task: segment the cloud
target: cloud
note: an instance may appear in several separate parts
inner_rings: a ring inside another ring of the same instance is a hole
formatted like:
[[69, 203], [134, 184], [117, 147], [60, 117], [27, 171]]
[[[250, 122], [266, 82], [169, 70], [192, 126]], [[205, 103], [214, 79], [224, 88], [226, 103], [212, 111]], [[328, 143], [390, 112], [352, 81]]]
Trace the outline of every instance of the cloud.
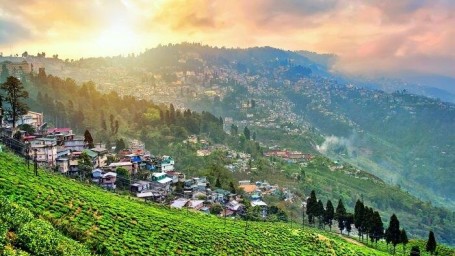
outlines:
[[[445, 0], [323, 0], [283, 0], [279, 1], [267, 0], [232, 1], [210, 0], [158, 0], [154, 1], [140, 0], [97, 0], [61, 1], [27, 0], [17, 1], [12, 5], [10, 1], [0, 0], [0, 18], [2, 22], [0, 40], [0, 48], [13, 44], [17, 47], [56, 47], [60, 50], [71, 49], [82, 49], [85, 54], [98, 55], [107, 54], [118, 55], [114, 52], [121, 50], [130, 52], [152, 47], [160, 43], [177, 43], [182, 41], [199, 42], [212, 45], [234, 47], [269, 46], [293, 50], [308, 50], [317, 52], [338, 54], [339, 58], [333, 70], [352, 73], [387, 73], [405, 70], [443, 74], [454, 77], [454, 68], [455, 53], [452, 49], [455, 44], [455, 1]], [[117, 42], [116, 47], [109, 48], [105, 42]], [[122, 36], [131, 38], [123, 44], [119, 41]], [[67, 54], [74, 55], [81, 53], [67, 50]], [[124, 33], [128, 30], [127, 36], [114, 34]], [[7, 36], [11, 31], [15, 31], [14, 35]]]
[[16, 42], [18, 40], [24, 40], [29, 38], [30, 37], [30, 33], [27, 29], [16, 23], [2, 18], [1, 16], [0, 19], [0, 24], [2, 24], [0, 28], [0, 45], [8, 45], [8, 44]]

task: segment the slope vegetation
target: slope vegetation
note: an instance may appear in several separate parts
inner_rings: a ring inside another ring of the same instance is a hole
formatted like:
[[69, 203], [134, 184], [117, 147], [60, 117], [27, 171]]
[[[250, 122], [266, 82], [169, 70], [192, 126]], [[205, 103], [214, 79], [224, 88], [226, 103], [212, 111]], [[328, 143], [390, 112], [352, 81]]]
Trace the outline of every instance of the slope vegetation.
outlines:
[[293, 228], [287, 224], [248, 222], [230, 220], [224, 221], [216, 217], [183, 211], [169, 209], [155, 205], [151, 205], [107, 192], [87, 184], [83, 184], [55, 174], [41, 171], [37, 177], [23, 163], [23, 159], [4, 152], [0, 154], [0, 195], [31, 211], [34, 215], [50, 222], [52, 226], [67, 236], [79, 241], [96, 253], [107, 255], [173, 255], [177, 254], [194, 255], [386, 255], [382, 252], [349, 243], [338, 237], [320, 230]]

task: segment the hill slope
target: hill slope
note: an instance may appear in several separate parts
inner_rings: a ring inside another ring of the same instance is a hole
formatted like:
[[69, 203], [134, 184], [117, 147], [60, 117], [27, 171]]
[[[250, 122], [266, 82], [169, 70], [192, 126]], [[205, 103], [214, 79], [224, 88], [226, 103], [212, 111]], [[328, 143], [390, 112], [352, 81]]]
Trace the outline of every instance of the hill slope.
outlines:
[[195, 255], [258, 255], [273, 254], [285, 255], [386, 255], [382, 252], [352, 244], [338, 237], [320, 230], [293, 228], [286, 224], [272, 223], [249, 223], [227, 220], [224, 227], [223, 221], [215, 217], [164, 208], [154, 205], [150, 205], [106, 192], [94, 186], [81, 184], [56, 174], [40, 171], [38, 177], [33, 176], [33, 172], [27, 169], [22, 159], [4, 152], [0, 156], [0, 194], [27, 208], [37, 216], [48, 220], [63, 233], [81, 242], [98, 253], [110, 255], [172, 255], [176, 254]]

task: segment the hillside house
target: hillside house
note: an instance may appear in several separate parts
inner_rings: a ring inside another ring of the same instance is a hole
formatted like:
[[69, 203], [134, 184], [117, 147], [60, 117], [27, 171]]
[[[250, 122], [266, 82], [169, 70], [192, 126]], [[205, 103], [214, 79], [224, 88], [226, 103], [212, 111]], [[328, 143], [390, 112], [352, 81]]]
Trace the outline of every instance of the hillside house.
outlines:
[[115, 189], [116, 188], [115, 181], [116, 183], [117, 173], [113, 172], [108, 172], [104, 174], [102, 174], [100, 181], [100, 185], [103, 187], [111, 189]]
[[96, 153], [97, 157], [96, 156], [96, 161], [95, 166], [100, 167], [106, 166], [107, 158], [108, 154], [108, 150], [106, 148], [102, 147], [94, 147], [96, 148], [91, 148], [90, 150]]
[[173, 158], [169, 156], [163, 156], [161, 162], [161, 171], [163, 172], [172, 171], [174, 170], [174, 166], [175, 162]]
[[109, 165], [107, 167], [112, 170], [115, 170], [120, 167], [125, 168], [131, 174], [132, 174], [136, 171], [135, 170], [133, 167], [133, 163], [129, 162], [115, 162], [117, 163], [112, 163]]
[[56, 161], [57, 157], [57, 143], [55, 139], [45, 138], [40, 138], [30, 141], [30, 152], [29, 152], [31, 159], [35, 159], [34, 158], [36, 154], [36, 159], [38, 163], [38, 164], [42, 165], [55, 166]]
[[133, 193], [141, 193], [152, 189], [152, 182], [148, 181], [144, 181], [140, 180], [130, 185], [130, 192]]
[[166, 191], [169, 191], [171, 182], [172, 182], [172, 179], [166, 176], [166, 173], [153, 173], [152, 176], [152, 187], [155, 189], [162, 189]]
[[73, 139], [71, 140], [67, 140], [63, 142], [63, 146], [66, 148], [70, 149], [72, 151], [81, 151], [85, 149], [86, 148], [86, 144], [83, 137], [73, 137]]

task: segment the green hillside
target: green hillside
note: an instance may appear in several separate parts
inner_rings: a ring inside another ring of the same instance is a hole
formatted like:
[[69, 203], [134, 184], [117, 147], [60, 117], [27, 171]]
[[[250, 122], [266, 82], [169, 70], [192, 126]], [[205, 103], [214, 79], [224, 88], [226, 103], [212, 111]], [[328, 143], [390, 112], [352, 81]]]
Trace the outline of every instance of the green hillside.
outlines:
[[[80, 242], [98, 254], [109, 255], [172, 255], [176, 254], [195, 255], [385, 255], [384, 252], [349, 243], [336, 235], [319, 230], [306, 228], [303, 230], [286, 224], [236, 221], [230, 219], [225, 222], [217, 217], [177, 210], [172, 210], [155, 205], [151, 205], [107, 192], [95, 186], [80, 183], [56, 174], [40, 171], [38, 177], [34, 176], [32, 170], [28, 170], [22, 158], [3, 152], [0, 156], [0, 195], [28, 209], [37, 217], [48, 221], [64, 235]], [[61, 251], [54, 254], [66, 254]]]

